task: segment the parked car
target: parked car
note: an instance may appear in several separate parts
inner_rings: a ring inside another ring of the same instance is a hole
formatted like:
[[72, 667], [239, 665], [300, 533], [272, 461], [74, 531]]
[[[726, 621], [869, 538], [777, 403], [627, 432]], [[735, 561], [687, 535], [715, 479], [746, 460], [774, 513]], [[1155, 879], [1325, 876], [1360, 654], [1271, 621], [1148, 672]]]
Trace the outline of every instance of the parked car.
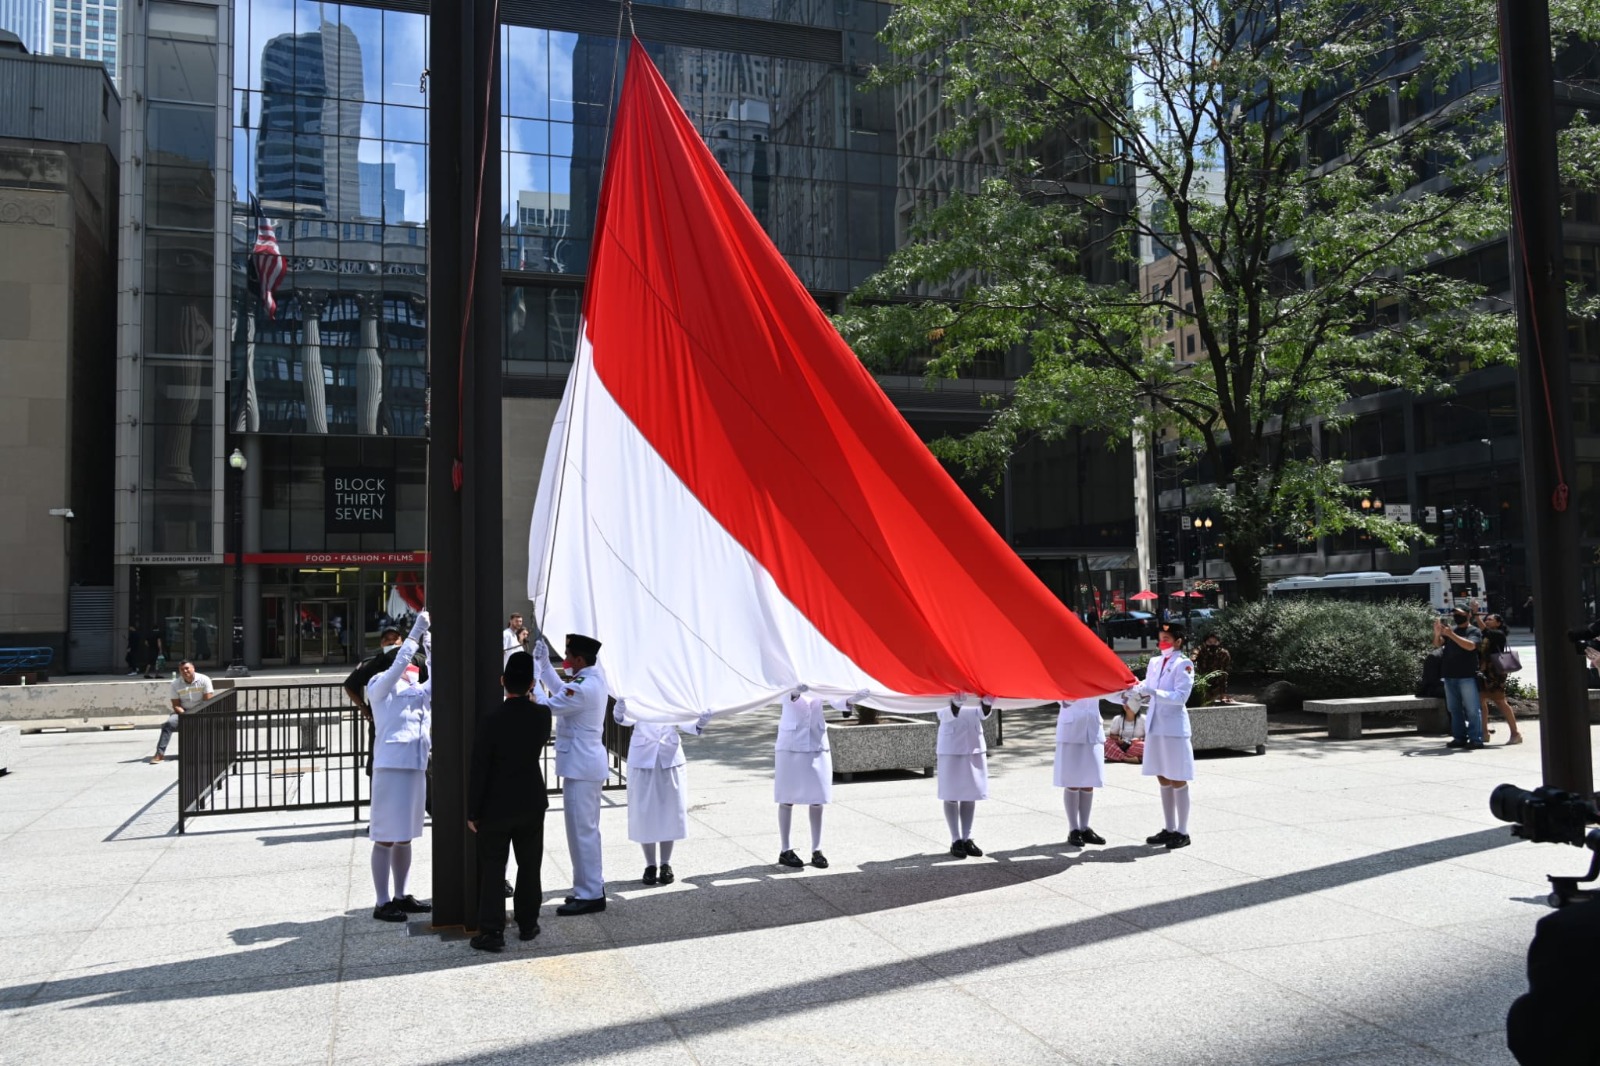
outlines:
[[1196, 621], [1215, 618], [1219, 613], [1218, 609], [1210, 607], [1195, 607], [1187, 610], [1187, 615], [1192, 621]]
[[1115, 638], [1134, 638], [1154, 636], [1158, 630], [1155, 616], [1147, 612], [1139, 611], [1111, 612], [1101, 616], [1101, 634]]

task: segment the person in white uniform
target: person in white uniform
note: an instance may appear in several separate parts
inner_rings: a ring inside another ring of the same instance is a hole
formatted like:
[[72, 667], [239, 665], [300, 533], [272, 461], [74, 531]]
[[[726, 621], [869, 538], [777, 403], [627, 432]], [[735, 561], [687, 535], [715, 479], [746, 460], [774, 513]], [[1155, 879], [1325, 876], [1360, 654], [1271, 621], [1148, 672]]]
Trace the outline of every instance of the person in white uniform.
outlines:
[[412, 858], [412, 840], [422, 836], [426, 801], [426, 774], [431, 747], [431, 682], [413, 662], [420, 643], [428, 639], [429, 613], [424, 609], [386, 667], [366, 682], [365, 691], [375, 724], [369, 836], [374, 842], [370, 865], [378, 903], [372, 917], [389, 922], [405, 922], [407, 914], [431, 912], [431, 905], [417, 901], [406, 889]]
[[519, 613], [512, 613], [508, 618], [508, 623], [502, 634], [502, 667], [509, 663], [510, 657], [517, 652], [527, 650], [527, 643], [528, 634], [523, 621], [523, 616]]
[[564, 682], [551, 665], [543, 640], [535, 643], [534, 666], [549, 696], [539, 701], [549, 709], [555, 722], [556, 772], [562, 783], [564, 821], [573, 871], [573, 893], [555, 910], [559, 916], [600, 912], [606, 909], [599, 823], [602, 787], [608, 775], [607, 757], [602, 738], [608, 696], [606, 678], [597, 663], [601, 642], [587, 636], [569, 633], [566, 640], [564, 665], [571, 677]]
[[686, 837], [688, 801], [685, 761], [679, 731], [700, 735], [709, 719], [705, 714], [694, 724], [652, 723], [637, 721], [628, 712], [625, 699], [616, 700], [612, 711], [617, 724], [632, 727], [627, 756], [628, 839], [642, 846], [646, 863], [642, 880], [645, 885], [672, 884], [676, 877], [671, 865], [674, 843]]
[[988, 799], [988, 778], [983, 723], [992, 715], [992, 707], [986, 702], [959, 693], [947, 707], [937, 711], [938, 731], [936, 740], [937, 794], [942, 803], [951, 838], [950, 855], [960, 859], [984, 854], [971, 838], [977, 800]]
[[1056, 731], [1056, 754], [1054, 768], [1054, 786], [1063, 789], [1063, 803], [1069, 822], [1068, 846], [1081, 847], [1087, 844], [1103, 845], [1107, 842], [1089, 826], [1094, 788], [1104, 787], [1104, 730], [1100, 710], [1100, 698], [1096, 696], [1060, 703]]
[[792, 808], [797, 804], [809, 807], [812, 850], [811, 865], [825, 869], [830, 864], [821, 851], [823, 806], [831, 801], [832, 762], [824, 700], [800, 685], [783, 699], [775, 750], [774, 796], [777, 805], [781, 847], [778, 863], [795, 869], [805, 865], [791, 846]]
[[1142, 775], [1157, 777], [1160, 785], [1165, 824], [1162, 831], [1147, 838], [1147, 843], [1173, 849], [1188, 846], [1191, 842], [1188, 830], [1190, 799], [1188, 784], [1195, 777], [1190, 720], [1186, 706], [1194, 682], [1194, 663], [1182, 653], [1186, 633], [1179, 624], [1169, 623], [1162, 626], [1158, 636], [1161, 653], [1148, 663], [1145, 679], [1135, 688], [1149, 699]]

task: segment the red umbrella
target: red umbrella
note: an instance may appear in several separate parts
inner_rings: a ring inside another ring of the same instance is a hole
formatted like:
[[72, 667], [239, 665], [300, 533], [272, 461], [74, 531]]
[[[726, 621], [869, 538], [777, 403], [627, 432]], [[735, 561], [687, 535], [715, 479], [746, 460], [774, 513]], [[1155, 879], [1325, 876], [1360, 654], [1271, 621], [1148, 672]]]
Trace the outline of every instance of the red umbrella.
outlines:
[[1159, 599], [1158, 594], [1148, 590], [1144, 590], [1130, 596], [1129, 599], [1134, 600], [1152, 600]]

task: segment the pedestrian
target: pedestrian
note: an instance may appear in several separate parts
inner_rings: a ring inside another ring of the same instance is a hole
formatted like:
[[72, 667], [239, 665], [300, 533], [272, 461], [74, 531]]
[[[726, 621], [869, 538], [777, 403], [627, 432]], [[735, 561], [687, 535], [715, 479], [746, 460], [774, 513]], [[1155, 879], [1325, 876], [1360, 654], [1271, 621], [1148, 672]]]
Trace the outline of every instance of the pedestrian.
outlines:
[[1481, 631], [1470, 625], [1468, 609], [1457, 605], [1451, 612], [1451, 623], [1448, 627], [1442, 619], [1434, 619], [1433, 646], [1443, 648], [1440, 671], [1451, 722], [1452, 738], [1446, 747], [1471, 750], [1484, 748], [1480, 719], [1480, 701], [1477, 680], [1479, 665], [1479, 647], [1482, 641]]
[[155, 764], [163, 762], [172, 734], [180, 728], [180, 716], [197, 708], [214, 695], [213, 682], [208, 676], [197, 672], [192, 662], [186, 660], [179, 664], [178, 676], [173, 679], [169, 688], [170, 713], [161, 728], [156, 749], [150, 763]]
[[502, 631], [503, 666], [508, 663], [511, 656], [518, 651], [528, 651], [528, 632], [524, 625], [523, 616], [519, 613], [512, 613], [509, 617], [506, 629]]
[[1105, 761], [1138, 764], [1142, 762], [1145, 742], [1146, 718], [1140, 704], [1140, 694], [1132, 690], [1118, 715], [1106, 726]]
[[387, 666], [367, 683], [365, 692], [374, 717], [375, 735], [369, 838], [374, 842], [370, 861], [377, 902], [372, 917], [387, 922], [405, 922], [408, 914], [432, 912], [431, 905], [417, 901], [407, 890], [412, 859], [412, 841], [422, 835], [426, 803], [426, 774], [431, 747], [431, 677], [412, 661], [429, 631], [429, 612], [420, 611], [406, 639], [401, 643]]
[[1144, 680], [1136, 687], [1150, 702], [1141, 775], [1158, 778], [1165, 822], [1163, 830], [1146, 839], [1148, 844], [1166, 846], [1169, 850], [1188, 846], [1192, 842], [1187, 829], [1190, 806], [1189, 782], [1195, 777], [1190, 718], [1185, 704], [1193, 688], [1194, 664], [1182, 653], [1186, 635], [1181, 625], [1170, 623], [1161, 627], [1157, 637], [1160, 654], [1149, 661]]
[[143, 633], [144, 653], [144, 678], [155, 679], [165, 671], [166, 651], [163, 637], [159, 628], [153, 622]]
[[587, 635], [567, 634], [563, 665], [570, 675], [564, 682], [552, 667], [544, 640], [536, 641], [533, 655], [535, 672], [549, 696], [535, 701], [547, 707], [555, 720], [556, 773], [561, 780], [564, 823], [572, 867], [573, 889], [556, 913], [564, 916], [603, 912], [606, 908], [599, 816], [602, 787], [608, 775], [607, 757], [602, 738], [608, 696], [606, 678], [596, 660], [602, 643]]
[[817, 868], [827, 868], [829, 863], [821, 851], [824, 806], [831, 801], [832, 760], [823, 700], [800, 685], [783, 700], [774, 756], [774, 799], [777, 804], [781, 848], [778, 864], [797, 869], [805, 864], [791, 847], [792, 808], [797, 805], [808, 806], [812, 849], [811, 864]]
[[1231, 670], [1231, 653], [1221, 645], [1219, 635], [1214, 631], [1205, 636], [1195, 658], [1196, 672], [1205, 686], [1206, 697], [1209, 702], [1217, 704], [1230, 704], [1234, 702], [1227, 692], [1227, 685]]
[[1103, 845], [1107, 842], [1089, 826], [1094, 788], [1104, 787], [1103, 752], [1105, 737], [1100, 709], [1100, 696], [1059, 703], [1056, 731], [1056, 754], [1054, 768], [1054, 786], [1063, 789], [1063, 802], [1069, 823], [1068, 847], [1081, 847], [1087, 844]]
[[548, 708], [534, 703], [528, 695], [533, 682], [534, 662], [528, 652], [516, 651], [507, 659], [501, 679], [505, 697], [480, 720], [474, 742], [466, 806], [467, 824], [477, 839], [479, 899], [478, 932], [469, 942], [473, 949], [494, 952], [504, 949], [505, 906], [503, 890], [509, 853], [514, 852], [518, 866], [513, 896], [513, 913], [520, 941], [532, 940], [540, 932], [538, 916], [542, 900], [541, 875], [544, 823], [548, 800], [542, 765], [543, 752], [551, 736], [552, 719]]
[[1507, 698], [1506, 685], [1510, 669], [1520, 669], [1520, 659], [1507, 646], [1508, 632], [1501, 614], [1490, 614], [1485, 617], [1485, 627], [1482, 632], [1481, 659], [1481, 671], [1484, 681], [1480, 695], [1483, 732], [1486, 738], [1493, 733], [1488, 727], [1488, 716], [1491, 703], [1497, 705], [1510, 730], [1507, 745], [1521, 744], [1523, 740], [1516, 718]]
[[675, 842], [687, 836], [688, 795], [686, 777], [686, 763], [679, 734], [681, 730], [698, 736], [710, 718], [705, 714], [693, 725], [640, 722], [629, 714], [624, 699], [615, 700], [612, 714], [619, 725], [632, 727], [627, 756], [628, 839], [641, 845], [646, 865], [642, 880], [648, 886], [672, 884], [676, 878], [670, 862]]
[[938, 728], [936, 743], [937, 778], [937, 795], [942, 804], [951, 839], [949, 854], [954, 858], [981, 857], [983, 853], [971, 836], [977, 801], [988, 799], [988, 780], [985, 736], [982, 728], [994, 709], [989, 701], [956, 694], [948, 707], [937, 710]]
[[1523, 621], [1531, 631], [1536, 630], [1536, 617], [1534, 596], [1530, 594], [1526, 599], [1523, 605], [1522, 610]]
[[128, 667], [127, 677], [139, 677], [144, 671], [144, 635], [137, 625], [130, 622], [127, 628], [125, 662]]

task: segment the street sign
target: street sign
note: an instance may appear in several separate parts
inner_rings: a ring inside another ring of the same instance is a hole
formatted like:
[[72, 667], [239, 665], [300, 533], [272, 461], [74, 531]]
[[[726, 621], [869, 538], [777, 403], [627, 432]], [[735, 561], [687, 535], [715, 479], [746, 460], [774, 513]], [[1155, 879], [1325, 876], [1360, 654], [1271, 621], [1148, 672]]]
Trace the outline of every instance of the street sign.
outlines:
[[1438, 508], [1434, 506], [1427, 506], [1424, 508], [1425, 516], [1425, 524], [1437, 524], [1438, 520]]
[[1408, 504], [1388, 504], [1385, 511], [1388, 517], [1399, 522], [1410, 523], [1412, 519], [1412, 507]]

